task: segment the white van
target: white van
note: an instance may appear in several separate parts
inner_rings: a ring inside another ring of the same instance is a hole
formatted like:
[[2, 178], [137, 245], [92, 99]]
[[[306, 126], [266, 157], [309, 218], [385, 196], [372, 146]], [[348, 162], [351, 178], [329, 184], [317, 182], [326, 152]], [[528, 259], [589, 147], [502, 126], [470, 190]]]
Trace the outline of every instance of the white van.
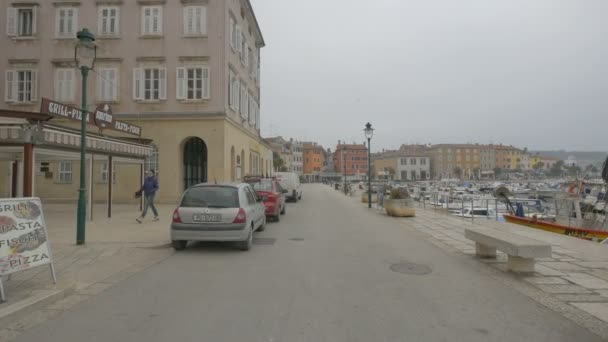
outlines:
[[275, 172], [274, 175], [279, 183], [280, 183], [281, 187], [288, 190], [288, 193], [286, 194], [286, 198], [294, 201], [295, 202], [302, 198], [302, 189], [299, 176], [297, 174], [289, 172]]

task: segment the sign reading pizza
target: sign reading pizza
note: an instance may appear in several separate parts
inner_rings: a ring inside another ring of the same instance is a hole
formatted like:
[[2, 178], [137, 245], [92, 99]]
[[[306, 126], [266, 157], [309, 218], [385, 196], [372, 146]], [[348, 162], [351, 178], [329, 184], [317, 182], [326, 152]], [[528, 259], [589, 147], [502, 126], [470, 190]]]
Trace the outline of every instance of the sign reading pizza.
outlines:
[[11, 198], [9, 199], [0, 199], [0, 276], [9, 274], [52, 263], [46, 224], [44, 218], [41, 202], [39, 198]]
[[[120, 121], [115, 119], [110, 106], [107, 104], [102, 104], [96, 108], [94, 113], [86, 112], [86, 123], [94, 124], [101, 129], [110, 129], [138, 136], [141, 136], [141, 127], [125, 122]], [[77, 121], [81, 121], [82, 116], [82, 112], [80, 109], [44, 98], [42, 98], [40, 113], [42, 113]]]

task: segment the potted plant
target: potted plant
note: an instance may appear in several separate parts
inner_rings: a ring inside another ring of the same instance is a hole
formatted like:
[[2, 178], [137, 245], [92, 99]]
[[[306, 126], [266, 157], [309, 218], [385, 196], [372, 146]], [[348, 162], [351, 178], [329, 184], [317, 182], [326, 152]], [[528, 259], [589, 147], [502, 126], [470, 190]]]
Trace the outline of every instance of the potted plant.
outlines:
[[414, 202], [410, 195], [408, 190], [404, 187], [399, 187], [391, 190], [389, 199], [384, 200], [384, 207], [388, 215], [398, 217], [411, 217], [415, 216]]
[[[361, 195], [361, 202], [366, 203], [368, 203], [368, 191], [363, 191]], [[376, 194], [372, 192], [371, 201], [373, 203], [377, 203], [377, 196]]]

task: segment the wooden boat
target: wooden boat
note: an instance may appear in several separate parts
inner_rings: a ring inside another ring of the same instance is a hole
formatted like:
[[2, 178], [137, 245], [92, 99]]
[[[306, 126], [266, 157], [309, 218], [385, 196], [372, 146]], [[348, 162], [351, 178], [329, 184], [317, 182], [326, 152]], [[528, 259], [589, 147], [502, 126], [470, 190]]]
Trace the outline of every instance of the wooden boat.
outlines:
[[608, 238], [608, 231], [594, 230], [587, 229], [576, 227], [571, 227], [551, 222], [541, 220], [537, 218], [519, 217], [512, 214], [503, 214], [504, 218], [508, 222], [542, 230], [583, 239], [588, 240], [597, 240], [601, 241]]

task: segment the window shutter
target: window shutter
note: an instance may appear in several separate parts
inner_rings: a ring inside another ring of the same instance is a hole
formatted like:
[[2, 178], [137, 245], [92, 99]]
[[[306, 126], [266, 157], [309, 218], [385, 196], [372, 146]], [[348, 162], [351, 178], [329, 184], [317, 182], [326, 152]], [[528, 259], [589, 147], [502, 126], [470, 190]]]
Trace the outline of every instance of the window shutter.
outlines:
[[68, 77], [67, 78], [67, 97], [68, 101], [74, 101], [74, 94], [75, 74], [74, 69], [66, 69], [65, 72], [66, 72]]
[[78, 31], [79, 25], [79, 11], [77, 7], [72, 7], [74, 8], [71, 8], [73, 14], [71, 28], [71, 32], [67, 32], [69, 33], [68, 37], [69, 36], [76, 38], [76, 32]]
[[166, 100], [167, 96], [167, 89], [166, 68], [159, 68], [159, 99], [162, 100]]
[[249, 47], [247, 42], [245, 42], [244, 45], [244, 62], [245, 66], [248, 66], [249, 60]]
[[[115, 34], [120, 34], [120, 10], [119, 6], [114, 8], [109, 11], [111, 11], [113, 10], [115, 14], [114, 26], [113, 31], [110, 31], [110, 33]], [[110, 30], [112, 30], [112, 27], [110, 27]]]
[[8, 7], [7, 10], [6, 35], [11, 36], [16, 36], [17, 34], [17, 8], [12, 7]]
[[36, 35], [37, 33], [37, 6], [34, 6], [32, 9], [32, 35]]
[[100, 34], [104, 34], [108, 33], [105, 28], [103, 18], [104, 20], [103, 12], [108, 9], [104, 7], [100, 7], [98, 10], [98, 28], [97, 33]]
[[203, 90], [203, 94], [202, 94], [204, 99], [209, 99], [210, 97], [210, 83], [209, 72], [209, 68], [206, 67], [202, 69], [202, 75], [203, 79], [202, 80]]
[[207, 34], [207, 7], [205, 6], [202, 6], [198, 7], [198, 13], [199, 33], [202, 34]]
[[190, 15], [191, 9], [191, 7], [184, 7], [183, 10], [183, 31], [186, 35], [191, 33], [190, 28], [190, 24], [192, 19]]
[[7, 70], [5, 73], [5, 102], [13, 102], [15, 101], [17, 84], [16, 79], [16, 71], [12, 70]]
[[142, 9], [141, 22], [141, 33], [146, 35], [149, 31], [150, 23], [150, 15], [146, 15], [146, 13], [150, 14], [150, 10], [151, 11], [149, 7], [143, 7]]
[[233, 18], [231, 16], [230, 18], [230, 44], [233, 49], [235, 48], [235, 40], [234, 42], [235, 34], [235, 22]]
[[107, 72], [108, 76], [108, 80], [109, 80], [107, 85], [109, 97], [112, 101], [117, 101], [118, 99], [117, 87], [118, 77], [118, 70], [116, 69], [108, 69]]
[[185, 90], [186, 84], [186, 68], [180, 67], [177, 68], [176, 77], [176, 97], [178, 100], [182, 100], [186, 99], [186, 88]]
[[241, 50], [241, 41], [242, 37], [241, 30], [239, 26], [237, 26], [236, 29], [236, 49], [240, 54]]
[[141, 100], [143, 97], [143, 76], [143, 69], [139, 68], [135, 68], [134, 70], [133, 68], [133, 96], [134, 100]]
[[61, 16], [63, 9], [64, 8], [56, 8], [55, 15], [55, 37], [59, 37], [61, 36], [60, 27], [61, 20]]
[[158, 31], [154, 32], [157, 34], [162, 34], [163, 32], [163, 8], [159, 6], [157, 9], [158, 21]]
[[37, 100], [37, 91], [38, 87], [37, 82], [37, 70], [31, 70], [31, 78], [32, 76], [31, 82], [32, 86], [31, 95], [31, 102], [36, 102]]
[[54, 98], [57, 100], [61, 101], [62, 99], [62, 92], [61, 94], [62, 88], [62, 78], [63, 70], [61, 69], [57, 69], [55, 73], [54, 92]]
[[239, 81], [235, 79], [235, 101], [235, 109], [237, 112], [240, 108], [240, 83]]
[[[105, 87], [103, 76], [104, 78], [104, 73], [106, 69], [100, 69], [96, 76], [97, 100], [102, 101], [104, 100], [104, 91], [105, 93], [104, 85]], [[102, 11], [98, 12], [101, 13], [101, 12]]]

